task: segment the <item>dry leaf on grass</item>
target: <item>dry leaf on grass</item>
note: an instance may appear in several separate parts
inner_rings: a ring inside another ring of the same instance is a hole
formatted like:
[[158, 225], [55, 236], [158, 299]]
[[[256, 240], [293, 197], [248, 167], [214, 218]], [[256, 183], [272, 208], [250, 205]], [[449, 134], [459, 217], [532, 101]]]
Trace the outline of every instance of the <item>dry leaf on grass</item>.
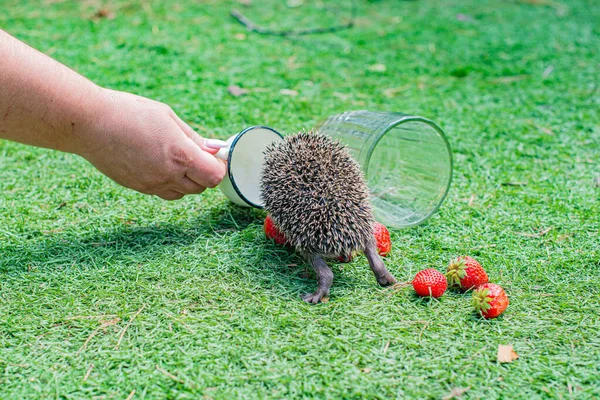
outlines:
[[287, 59], [286, 63], [286, 67], [290, 70], [295, 70], [303, 66], [305, 64], [296, 62], [297, 58], [297, 55], [295, 54], [293, 55]]
[[525, 74], [520, 74], [522, 75], [508, 76], [500, 77], [496, 79], [493, 80], [494, 83], [507, 84], [522, 80], [529, 78], [529, 75]]
[[512, 346], [513, 345], [499, 345], [498, 348], [497, 360], [501, 363], [509, 363], [519, 358], [519, 356], [514, 350]]
[[368, 70], [374, 72], [385, 72], [387, 69], [386, 65], [382, 64], [373, 64], [368, 67]]
[[463, 388], [457, 387], [458, 388], [453, 388], [450, 393], [442, 398], [444, 400], [449, 400], [461, 396], [469, 390], [470, 390], [470, 387]]
[[329, 302], [329, 297], [323, 297], [321, 300], [322, 303], [326, 303]]
[[342, 99], [343, 100], [348, 100], [350, 98], [350, 94], [348, 94], [337, 92], [333, 92], [332, 96], [338, 98]]
[[249, 91], [246, 89], [244, 89], [236, 85], [230, 85], [232, 86], [228, 86], [228, 92], [235, 97], [238, 97], [247, 94]]
[[102, 19], [105, 18], [110, 20], [114, 19], [115, 15], [115, 13], [106, 8], [100, 8], [95, 12], [93, 17], [98, 19]]
[[292, 8], [296, 8], [302, 6], [304, 2], [302, 1], [304, 0], [288, 0], [286, 3], [287, 7]]
[[280, 94], [290, 96], [297, 96], [298, 94], [299, 93], [295, 90], [287, 89], [281, 89], [280, 92]]
[[407, 84], [400, 87], [393, 88], [389, 88], [384, 90], [383, 93], [386, 97], [390, 98], [395, 96], [399, 93], [409, 89], [411, 86], [411, 84]]
[[544, 79], [548, 78], [549, 75], [553, 72], [554, 68], [554, 66], [550, 65], [544, 70], [542, 74], [542, 78]]
[[363, 373], [368, 374], [371, 372], [371, 368], [370, 368], [366, 367], [368, 368], [363, 368], [362, 371]]
[[110, 320], [103, 320], [99, 321], [101, 325], [101, 328], [106, 328], [106, 327], [115, 325], [122, 320], [118, 317], [115, 318]]

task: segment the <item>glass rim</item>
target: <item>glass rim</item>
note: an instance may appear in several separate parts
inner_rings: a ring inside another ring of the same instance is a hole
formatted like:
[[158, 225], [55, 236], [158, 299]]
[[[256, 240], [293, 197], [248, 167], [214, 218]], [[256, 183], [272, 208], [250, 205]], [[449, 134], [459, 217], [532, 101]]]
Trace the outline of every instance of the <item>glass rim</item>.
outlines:
[[453, 175], [453, 158], [450, 144], [446, 136], [441, 128], [431, 120], [423, 117], [409, 115], [393, 112], [383, 112], [384, 114], [393, 115], [397, 115], [398, 119], [391, 122], [379, 132], [367, 150], [364, 171], [365, 176], [368, 182], [369, 176], [368, 176], [371, 157], [381, 139], [394, 128], [402, 124], [409, 122], [417, 122], [425, 124], [434, 129], [445, 145], [449, 158], [449, 178], [443, 194], [435, 206], [431, 211], [415, 222], [403, 224], [401, 228], [409, 228], [419, 225], [431, 217], [441, 206], [445, 200], [449, 192], [451, 186]]

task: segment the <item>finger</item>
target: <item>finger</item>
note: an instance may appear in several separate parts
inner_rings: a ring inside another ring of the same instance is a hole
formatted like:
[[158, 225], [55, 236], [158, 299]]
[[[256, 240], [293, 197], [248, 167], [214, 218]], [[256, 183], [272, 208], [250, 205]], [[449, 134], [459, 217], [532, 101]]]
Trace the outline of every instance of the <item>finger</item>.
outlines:
[[178, 200], [184, 197], [184, 194], [174, 190], [166, 190], [155, 194], [159, 197], [165, 200], [169, 200], [170, 201], [174, 200]]
[[226, 172], [226, 164], [212, 155], [204, 151], [196, 145], [193, 141], [189, 140], [187, 151], [191, 158], [186, 171], [186, 176], [197, 184], [201, 186], [212, 188], [216, 187], [222, 180]]
[[205, 139], [194, 131], [189, 125], [182, 120], [174, 113], [170, 114], [170, 115], [180, 128], [194, 143], [200, 147], [205, 151], [211, 154], [215, 154], [219, 150], [205, 145]]
[[231, 146], [229, 145], [231, 144], [227, 142], [222, 140], [216, 139], [204, 139], [205, 141], [204, 143], [206, 147], [210, 148], [211, 149], [217, 149], [219, 150], [223, 148]]
[[199, 184], [192, 180], [185, 175], [181, 180], [177, 182], [172, 188], [172, 190], [185, 194], [199, 194], [203, 192], [206, 188], [206, 187]]

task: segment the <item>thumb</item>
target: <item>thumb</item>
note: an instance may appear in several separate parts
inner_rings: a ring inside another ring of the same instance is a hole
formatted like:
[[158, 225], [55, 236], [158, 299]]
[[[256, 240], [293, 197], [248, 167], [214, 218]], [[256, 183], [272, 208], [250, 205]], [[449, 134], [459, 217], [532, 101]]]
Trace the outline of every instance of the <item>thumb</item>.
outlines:
[[200, 136], [200, 141], [202, 141], [202, 143], [197, 143], [203, 150], [212, 154], [216, 154], [220, 149], [228, 147], [230, 145], [228, 142], [217, 139], [209, 139], [201, 138]]

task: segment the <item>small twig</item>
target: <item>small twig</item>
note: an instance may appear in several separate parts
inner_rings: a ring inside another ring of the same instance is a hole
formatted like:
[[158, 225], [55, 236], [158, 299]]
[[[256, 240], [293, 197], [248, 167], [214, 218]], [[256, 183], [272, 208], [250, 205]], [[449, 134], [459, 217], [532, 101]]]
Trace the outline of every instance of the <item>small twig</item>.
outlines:
[[469, 357], [468, 356], [467, 360], [471, 360], [482, 353], [483, 351], [487, 349], [487, 346], [484, 346], [484, 347], [473, 354]]
[[470, 207], [472, 207], [475, 199], [476, 199], [476, 196], [473, 194], [472, 194], [469, 200], [468, 205]]
[[419, 341], [421, 341], [422, 333], [423, 335], [424, 330], [428, 328], [429, 322], [426, 322], [420, 332], [419, 337]]
[[122, 340], [127, 330], [132, 323], [133, 321], [141, 312], [146, 306], [146, 304], [144, 304], [128, 322], [121, 332], [117, 345], [115, 347], [116, 350], [118, 350]]
[[173, 380], [180, 383], [183, 383], [183, 381], [174, 375], [156, 365], [156, 370], [160, 372], [164, 375]]
[[111, 241], [109, 242], [96, 242], [90, 243], [92, 246], [97, 247], [101, 246], [114, 244], [118, 242], [116, 241]]
[[93, 316], [74, 316], [65, 318], [65, 320], [69, 320], [86, 319], [96, 319], [109, 318], [113, 318], [117, 316], [114, 314], [107, 314], [109, 315]]
[[537, 233], [532, 234], [528, 233], [519, 232], [515, 233], [522, 236], [531, 237], [540, 237], [546, 235], [549, 231], [553, 229], [553, 226], [552, 226], [545, 229], [541, 230]]
[[397, 283], [396, 283], [390, 287], [391, 290], [387, 297], [391, 297], [397, 292], [406, 287], [408, 287], [413, 283], [411, 282], [399, 282]]
[[46, 332], [40, 335], [36, 336], [36, 340], [37, 338], [38, 340], [47, 335], [52, 333], [52, 329], [67, 325], [69, 324], [67, 322], [63, 322], [54, 325]]
[[517, 187], [521, 186], [525, 186], [529, 183], [527, 182], [504, 182], [500, 185], [505, 186], [513, 186]]
[[313, 34], [330, 33], [353, 28], [357, 11], [356, 10], [356, 0], [353, 0], [352, 5], [350, 21], [345, 24], [324, 28], [299, 29], [297, 30], [272, 30], [258, 25], [248, 18], [240, 11], [236, 9], [232, 9], [230, 13], [238, 22], [247, 28], [247, 30], [266, 35], [283, 36], [295, 36]]
[[497, 244], [490, 244], [488, 245], [483, 245], [474, 247], [473, 250], [475, 250], [487, 248], [493, 248], [497, 247]]
[[91, 333], [88, 337], [84, 343], [77, 352], [76, 355], [80, 354], [83, 350], [87, 348], [88, 343], [93, 339], [93, 337], [97, 335], [102, 328], [102, 326], [100, 326]]
[[497, 78], [492, 80], [493, 83], [507, 84], [522, 80], [529, 78], [529, 74], [520, 74], [522, 75], [509, 76], [505, 76]]
[[387, 341], [387, 342], [384, 347], [383, 352], [383, 354], [386, 354], [388, 350], [390, 345], [390, 341]]
[[95, 330], [90, 334], [82, 346], [77, 352], [77, 355], [87, 348], [88, 343], [98, 334], [101, 329], [105, 329], [109, 326], [116, 325], [120, 320], [121, 319], [117, 317], [113, 319], [105, 321], [101, 321], [101, 325]]
[[195, 331], [184, 322], [175, 316], [170, 313], [165, 311], [165, 314], [173, 319], [177, 322], [181, 323], [183, 327], [191, 333], [195, 335], [196, 333]]
[[86, 372], [86, 374], [84, 376], [83, 380], [85, 383], [89, 377], [91, 373], [94, 366], [94, 364], [91, 364]]
[[453, 388], [450, 393], [442, 398], [442, 400], [449, 400], [453, 399], [457, 397], [462, 397], [462, 395], [471, 389], [470, 385], [469, 387], [461, 388], [462, 387]]
[[155, 14], [150, 4], [146, 1], [142, 1], [141, 3], [142, 7], [147, 14], [150, 18], [150, 19], [154, 19], [155, 18]]
[[136, 392], [135, 389], [131, 391], [131, 392], [126, 399], [126, 400], [130, 400], [133, 399], [134, 396]]

